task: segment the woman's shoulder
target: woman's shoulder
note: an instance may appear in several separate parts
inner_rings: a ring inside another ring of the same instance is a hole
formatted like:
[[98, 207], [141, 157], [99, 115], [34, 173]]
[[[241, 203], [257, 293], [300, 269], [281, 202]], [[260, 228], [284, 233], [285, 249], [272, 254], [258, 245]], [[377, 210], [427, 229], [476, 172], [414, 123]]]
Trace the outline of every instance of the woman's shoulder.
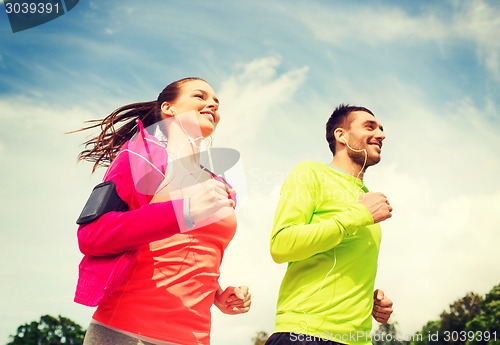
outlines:
[[115, 182], [120, 197], [131, 202], [135, 199], [140, 205], [149, 202], [163, 179], [164, 179], [168, 160], [167, 152], [164, 146], [155, 137], [151, 136], [142, 137], [138, 134], [125, 143], [120, 150], [108, 169], [104, 177], [104, 181], [111, 180]]

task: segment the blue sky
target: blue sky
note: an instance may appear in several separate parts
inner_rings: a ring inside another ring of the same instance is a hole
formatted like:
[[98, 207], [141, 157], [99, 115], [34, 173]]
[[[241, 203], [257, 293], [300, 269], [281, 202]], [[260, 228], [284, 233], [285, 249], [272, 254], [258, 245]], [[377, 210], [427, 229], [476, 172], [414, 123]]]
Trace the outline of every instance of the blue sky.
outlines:
[[222, 120], [214, 137], [214, 146], [234, 148], [241, 152], [246, 188], [245, 201], [239, 211], [238, 233], [226, 252], [222, 268], [221, 285], [250, 285], [254, 301], [250, 314], [229, 317], [213, 310], [213, 345], [251, 344], [250, 338], [259, 330], [272, 331], [277, 292], [285, 266], [274, 264], [269, 255], [268, 242], [281, 181], [295, 164], [306, 159], [329, 162], [331, 158], [324, 136], [324, 127], [331, 110], [341, 102], [367, 106], [384, 125], [386, 136], [381, 164], [369, 169], [364, 180], [371, 190], [385, 192], [394, 207], [393, 217], [382, 224], [383, 235], [377, 283], [396, 303], [392, 322], [397, 322], [403, 334], [412, 334], [469, 290], [484, 294], [500, 281], [499, 255], [498, 251], [500, 214], [499, 154], [500, 138], [500, 41], [493, 39], [500, 34], [500, 4], [494, 0], [405, 1], [232, 1], [124, 0], [82, 1], [71, 11], [52, 22], [13, 34], [3, 8], [0, 4], [0, 246], [2, 309], [0, 313], [0, 342], [5, 342], [20, 324], [38, 319], [42, 314], [64, 315], [86, 327], [93, 310], [72, 303], [80, 254], [77, 247], [75, 221], [92, 187], [101, 180], [103, 169], [91, 176], [91, 163], [75, 163], [86, 134], [63, 134], [89, 119], [100, 118], [123, 104], [151, 100], [171, 81], [186, 76], [200, 76], [208, 80], [219, 94]]

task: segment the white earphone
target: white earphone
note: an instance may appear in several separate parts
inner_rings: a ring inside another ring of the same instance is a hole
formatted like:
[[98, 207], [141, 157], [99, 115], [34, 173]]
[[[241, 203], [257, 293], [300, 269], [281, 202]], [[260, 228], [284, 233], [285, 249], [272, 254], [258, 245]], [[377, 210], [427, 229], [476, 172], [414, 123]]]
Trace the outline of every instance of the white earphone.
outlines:
[[349, 149], [355, 152], [365, 152], [366, 155], [366, 150], [364, 149], [354, 149], [351, 147], [350, 146], [344, 136], [341, 137], [341, 138], [345, 143]]

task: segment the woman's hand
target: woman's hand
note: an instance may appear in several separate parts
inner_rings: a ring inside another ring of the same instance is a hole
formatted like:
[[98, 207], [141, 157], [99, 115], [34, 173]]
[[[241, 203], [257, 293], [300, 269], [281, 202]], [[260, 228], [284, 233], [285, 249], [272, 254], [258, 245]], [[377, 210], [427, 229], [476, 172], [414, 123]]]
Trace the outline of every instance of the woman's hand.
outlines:
[[248, 312], [250, 308], [251, 302], [251, 295], [248, 290], [247, 286], [234, 287], [230, 286], [223, 291], [221, 287], [216, 293], [214, 303], [223, 313], [228, 314], [239, 314]]
[[228, 189], [224, 183], [212, 179], [190, 188], [189, 193], [186, 189], [183, 193], [191, 195], [190, 206], [190, 213], [191, 217], [195, 223], [217, 213], [220, 210], [227, 207], [233, 208], [235, 204], [233, 200], [228, 197], [235, 192], [233, 189]]
[[[231, 195], [235, 194], [235, 190], [227, 187], [224, 183], [211, 178], [202, 182], [183, 188], [175, 189], [177, 185], [174, 182], [156, 193], [150, 203], [159, 202], [165, 202], [171, 200], [190, 198], [188, 208], [187, 212], [195, 226], [187, 230], [190, 231], [216, 222], [231, 215], [235, 206], [235, 201], [231, 199]], [[184, 214], [181, 210], [177, 215], [179, 223], [184, 225]]]

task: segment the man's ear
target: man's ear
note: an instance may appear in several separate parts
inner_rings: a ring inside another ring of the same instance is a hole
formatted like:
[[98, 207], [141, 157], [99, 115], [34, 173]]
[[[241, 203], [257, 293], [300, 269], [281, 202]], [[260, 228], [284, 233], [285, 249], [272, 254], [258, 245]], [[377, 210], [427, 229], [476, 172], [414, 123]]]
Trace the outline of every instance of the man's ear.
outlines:
[[334, 133], [333, 133], [336, 140], [336, 141], [340, 142], [345, 143], [344, 131], [345, 130], [339, 127], [334, 130]]

